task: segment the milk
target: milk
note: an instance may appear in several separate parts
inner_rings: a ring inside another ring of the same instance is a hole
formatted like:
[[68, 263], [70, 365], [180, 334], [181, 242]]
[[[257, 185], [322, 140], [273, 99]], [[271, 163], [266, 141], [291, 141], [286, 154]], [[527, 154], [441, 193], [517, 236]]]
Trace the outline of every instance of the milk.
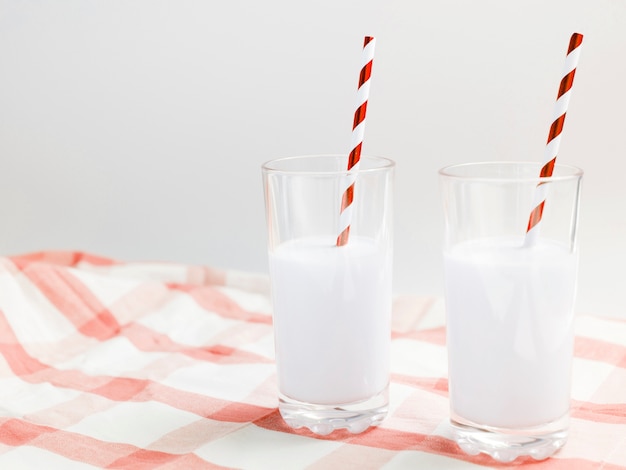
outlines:
[[542, 241], [531, 247], [524, 247], [522, 238], [482, 240], [455, 245], [444, 257], [449, 361], [450, 400], [453, 417], [481, 425], [509, 428], [530, 427], [556, 420], [568, 412], [570, 396], [570, 366], [573, 348], [573, 307], [576, 283], [577, 256], [560, 244]]
[[303, 402], [318, 404], [340, 404], [357, 402], [372, 397], [385, 389], [388, 383], [391, 303], [391, 256], [384, 256], [372, 240], [351, 236], [347, 245], [340, 247], [335, 246], [335, 238], [307, 238], [291, 241], [278, 246], [269, 256], [273, 303], [276, 356], [280, 392], [286, 397]]

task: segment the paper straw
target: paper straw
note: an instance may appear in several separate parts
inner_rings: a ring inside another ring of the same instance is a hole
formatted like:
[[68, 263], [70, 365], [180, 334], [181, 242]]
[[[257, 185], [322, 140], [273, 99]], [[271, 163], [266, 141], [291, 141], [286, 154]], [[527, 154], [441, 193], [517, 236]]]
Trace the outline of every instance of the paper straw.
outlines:
[[[549, 131], [546, 148], [544, 154], [544, 163], [540, 172], [540, 177], [548, 177], [552, 176], [560, 144], [562, 132], [578, 62], [583, 38], [582, 34], [574, 33], [570, 39], [563, 75], [559, 88], [553, 114], [553, 121]], [[534, 208], [531, 212], [529, 218], [525, 240], [525, 245], [532, 245], [537, 239], [539, 228], [538, 224], [541, 221], [546, 198], [546, 187], [540, 182], [535, 191]]]
[[339, 234], [336, 243], [337, 246], [343, 246], [348, 242], [352, 213], [355, 181], [358, 170], [363, 140], [367, 107], [370, 85], [370, 79], [373, 61], [375, 45], [375, 38], [370, 36], [365, 36], [361, 61], [362, 67], [360, 72], [357, 96], [356, 109], [354, 115], [351, 139], [351, 151], [349, 155], [347, 169], [350, 173], [347, 182], [347, 187], [344, 191], [342, 198], [340, 215], [339, 220]]

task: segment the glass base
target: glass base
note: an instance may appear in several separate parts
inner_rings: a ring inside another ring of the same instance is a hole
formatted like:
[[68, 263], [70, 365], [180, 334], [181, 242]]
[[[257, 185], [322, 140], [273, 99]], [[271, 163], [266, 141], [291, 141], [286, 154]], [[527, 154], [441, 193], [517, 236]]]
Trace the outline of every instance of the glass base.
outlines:
[[300, 402], [281, 395], [279, 397], [279, 411], [286, 424], [295, 429], [305, 427], [314, 433], [320, 435], [327, 435], [336, 430], [345, 429], [354, 434], [361, 433], [371, 426], [379, 425], [386, 417], [388, 410], [388, 391], [386, 387], [382, 392], [371, 398], [363, 401], [348, 404], [330, 405], [320, 405]]
[[511, 429], [482, 426], [471, 424], [464, 424], [455, 419], [451, 420], [453, 438], [464, 452], [470, 455], [476, 455], [480, 453], [485, 453], [500, 462], [507, 463], [523, 456], [529, 456], [536, 460], [542, 460], [548, 458], [566, 444], [568, 434], [569, 416], [567, 415], [545, 426], [526, 429]]

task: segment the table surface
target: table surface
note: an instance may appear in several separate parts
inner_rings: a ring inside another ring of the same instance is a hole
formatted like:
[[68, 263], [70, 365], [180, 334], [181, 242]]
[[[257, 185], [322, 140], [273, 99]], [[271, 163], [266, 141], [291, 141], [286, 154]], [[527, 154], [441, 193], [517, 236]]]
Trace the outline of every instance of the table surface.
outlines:
[[[449, 438], [444, 309], [440, 298], [396, 297], [393, 309], [391, 400], [389, 416], [381, 425], [356, 436], [342, 431], [323, 437], [286, 427], [278, 414], [270, 301], [266, 276], [170, 263], [124, 263], [80, 252], [47, 252], [0, 259], [0, 468], [163, 468], [269, 468], [385, 468], [504, 468], [486, 456], [465, 456]], [[570, 436], [566, 447], [549, 460], [517, 459], [514, 466], [538, 469], [626, 469], [626, 320], [577, 316]]]

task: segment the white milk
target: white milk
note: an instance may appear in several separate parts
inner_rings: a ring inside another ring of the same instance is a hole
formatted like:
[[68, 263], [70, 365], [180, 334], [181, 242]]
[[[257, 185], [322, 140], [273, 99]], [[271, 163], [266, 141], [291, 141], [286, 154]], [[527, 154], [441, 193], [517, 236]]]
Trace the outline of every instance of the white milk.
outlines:
[[280, 392], [289, 398], [303, 402], [319, 404], [334, 404], [351, 403], [369, 398], [384, 390], [388, 383], [391, 303], [391, 267], [390, 256], [384, 256], [370, 240], [351, 236], [347, 246], [337, 247], [334, 239], [309, 238], [296, 240], [281, 245], [269, 256], [272, 287], [277, 368]]
[[522, 247], [522, 239], [497, 239], [463, 243], [454, 247], [445, 256], [446, 302], [448, 329], [450, 400], [453, 415], [476, 424], [499, 427], [528, 427], [553, 421], [568, 412], [570, 398], [570, 367], [573, 348], [573, 307], [576, 283], [577, 257], [562, 245], [541, 241], [532, 247]]

